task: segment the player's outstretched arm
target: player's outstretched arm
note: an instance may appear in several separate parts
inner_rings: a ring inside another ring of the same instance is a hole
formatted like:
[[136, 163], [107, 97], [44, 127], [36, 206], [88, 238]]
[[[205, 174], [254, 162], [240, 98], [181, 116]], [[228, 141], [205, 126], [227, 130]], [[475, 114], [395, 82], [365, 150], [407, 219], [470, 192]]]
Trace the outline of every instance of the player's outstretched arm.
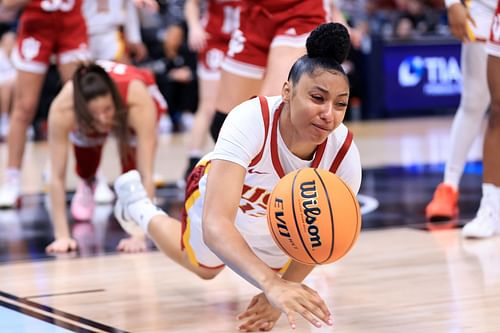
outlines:
[[[242, 188], [246, 171], [242, 166], [231, 162], [220, 160], [213, 160], [208, 176], [202, 224], [204, 241], [211, 250], [228, 266], [245, 279], [263, 291], [271, 304], [285, 313], [292, 328], [296, 328], [295, 319], [297, 313], [316, 326], [320, 326], [320, 320], [331, 325], [330, 315], [324, 302], [314, 290], [300, 283], [285, 280], [272, 270], [254, 254], [234, 224], [240, 200]], [[300, 275], [300, 272], [291, 271], [290, 275]], [[297, 270], [305, 268], [297, 265]]]

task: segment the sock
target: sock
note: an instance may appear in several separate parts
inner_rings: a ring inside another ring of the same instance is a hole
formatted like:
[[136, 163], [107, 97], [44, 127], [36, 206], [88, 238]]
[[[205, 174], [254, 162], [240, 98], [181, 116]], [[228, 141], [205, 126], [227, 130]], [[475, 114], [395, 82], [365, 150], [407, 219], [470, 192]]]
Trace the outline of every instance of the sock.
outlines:
[[141, 228], [146, 233], [148, 233], [148, 227], [153, 217], [160, 215], [168, 216], [165, 212], [153, 204], [149, 198], [146, 198], [129, 204], [126, 210], [128, 214]]
[[223, 124], [227, 116], [227, 114], [220, 111], [216, 110], [215, 115], [214, 115], [210, 129], [210, 133], [215, 143], [216, 142]]
[[21, 174], [20, 169], [14, 168], [7, 168], [5, 171], [5, 179], [9, 181], [15, 181], [20, 182], [20, 180]]

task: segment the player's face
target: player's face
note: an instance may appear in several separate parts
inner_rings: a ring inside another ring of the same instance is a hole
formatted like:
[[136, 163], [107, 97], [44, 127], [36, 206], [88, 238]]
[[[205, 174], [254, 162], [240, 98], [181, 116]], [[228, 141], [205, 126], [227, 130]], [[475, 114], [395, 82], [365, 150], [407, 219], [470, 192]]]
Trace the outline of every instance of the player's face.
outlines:
[[92, 116], [95, 121], [95, 125], [97, 130], [104, 133], [110, 131], [113, 124], [113, 120], [115, 112], [115, 108], [111, 94], [107, 94], [102, 96], [97, 97], [91, 100], [87, 103], [87, 107]]
[[349, 94], [349, 88], [347, 80], [345, 76], [337, 72], [323, 71], [318, 71], [312, 75], [304, 74], [299, 80], [295, 86], [291, 88], [290, 101], [290, 111], [291, 122], [295, 130], [303, 139], [315, 144], [321, 144], [333, 130], [340, 125], [344, 118], [347, 107]]

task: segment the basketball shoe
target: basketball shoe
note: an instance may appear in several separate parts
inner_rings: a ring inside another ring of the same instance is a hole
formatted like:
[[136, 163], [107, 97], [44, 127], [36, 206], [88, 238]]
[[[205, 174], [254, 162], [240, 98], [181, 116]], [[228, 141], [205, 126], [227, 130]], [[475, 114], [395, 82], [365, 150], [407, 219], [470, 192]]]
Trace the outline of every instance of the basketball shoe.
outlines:
[[78, 183], [76, 191], [72, 199], [71, 204], [71, 213], [74, 219], [77, 220], [83, 221], [92, 219], [95, 207], [94, 196], [95, 183], [82, 180]]
[[141, 200], [149, 200], [147, 193], [141, 181], [140, 175], [137, 170], [132, 170], [116, 178], [114, 185], [114, 187], [117, 198], [114, 209], [114, 215], [122, 228], [130, 235], [144, 234], [138, 224], [133, 220], [128, 211], [128, 206]]
[[439, 184], [434, 193], [433, 198], [430, 203], [426, 207], [425, 212], [427, 220], [434, 221], [452, 220], [458, 216], [459, 209], [458, 208], [458, 191], [451, 186], [444, 183]]
[[483, 194], [476, 217], [465, 225], [462, 230], [462, 236], [466, 238], [486, 238], [494, 236], [496, 234], [500, 234], [500, 199], [495, 193], [497, 190], [494, 185], [488, 184], [483, 184]]
[[106, 179], [103, 175], [98, 174], [96, 178], [97, 179], [94, 194], [94, 199], [95, 203], [100, 204], [107, 204], [112, 203], [115, 198], [115, 196], [113, 192], [108, 185]]
[[20, 176], [20, 172], [17, 170], [12, 171], [6, 170], [5, 178], [3, 183], [0, 188], [0, 207], [5, 208], [13, 208], [17, 203], [20, 197], [20, 188], [21, 184]]

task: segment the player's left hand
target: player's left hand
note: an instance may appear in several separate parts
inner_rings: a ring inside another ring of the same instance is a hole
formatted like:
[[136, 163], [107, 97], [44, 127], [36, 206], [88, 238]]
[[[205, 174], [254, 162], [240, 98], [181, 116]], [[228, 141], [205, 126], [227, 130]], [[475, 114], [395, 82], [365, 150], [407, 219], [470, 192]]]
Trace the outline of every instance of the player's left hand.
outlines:
[[144, 236], [133, 236], [131, 237], [122, 239], [119, 243], [116, 250], [128, 253], [135, 253], [142, 252], [146, 251], [147, 247], [146, 244], [146, 240]]
[[281, 316], [281, 311], [270, 304], [264, 293], [257, 294], [259, 295], [254, 296], [246, 310], [239, 314], [237, 318], [239, 320], [245, 320], [238, 328], [238, 330], [243, 332], [266, 331], [270, 331]]

